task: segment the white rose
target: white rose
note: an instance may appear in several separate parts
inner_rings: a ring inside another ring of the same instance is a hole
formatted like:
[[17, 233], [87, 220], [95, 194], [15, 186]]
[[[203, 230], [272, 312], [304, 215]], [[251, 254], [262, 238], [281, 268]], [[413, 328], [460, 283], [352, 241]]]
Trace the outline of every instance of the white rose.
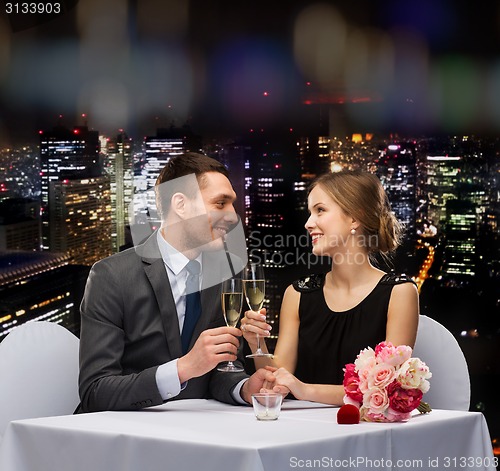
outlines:
[[357, 357], [354, 363], [357, 371], [361, 375], [375, 366], [376, 362], [375, 352], [370, 346], [360, 352]]
[[404, 362], [399, 371], [397, 380], [398, 380], [404, 389], [421, 389], [424, 394], [429, 388], [429, 384], [426, 380], [430, 378], [432, 375], [427, 365], [418, 358], [411, 358]]

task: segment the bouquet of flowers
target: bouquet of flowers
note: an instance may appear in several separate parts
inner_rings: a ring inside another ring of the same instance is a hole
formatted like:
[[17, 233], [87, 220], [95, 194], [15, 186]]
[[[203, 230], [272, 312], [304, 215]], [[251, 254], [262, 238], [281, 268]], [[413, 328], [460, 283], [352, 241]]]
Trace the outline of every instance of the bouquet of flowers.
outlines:
[[427, 365], [418, 358], [412, 358], [412, 349], [408, 346], [395, 346], [388, 342], [382, 342], [377, 345], [375, 349], [367, 348], [359, 353], [354, 363], [347, 364], [344, 369], [344, 378], [343, 383], [345, 394], [343, 403], [355, 405], [359, 410], [361, 420], [381, 422], [395, 422], [408, 420], [413, 410], [418, 408], [420, 412], [429, 412], [430, 408], [427, 404], [421, 401], [424, 393], [428, 391], [430, 386], [428, 380], [432, 375]]

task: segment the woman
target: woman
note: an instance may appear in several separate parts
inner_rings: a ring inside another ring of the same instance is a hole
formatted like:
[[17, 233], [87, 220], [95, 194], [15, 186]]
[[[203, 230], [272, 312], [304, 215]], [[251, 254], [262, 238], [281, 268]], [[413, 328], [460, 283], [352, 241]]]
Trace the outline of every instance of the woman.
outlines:
[[[281, 307], [279, 337], [273, 359], [256, 358], [256, 367], [270, 366], [275, 368], [276, 384], [274, 391], [285, 393], [289, 391], [298, 399], [338, 405], [343, 403], [343, 366], [354, 361], [360, 350], [383, 341], [413, 346], [416, 338], [419, 310], [416, 285], [405, 275], [388, 274], [373, 266], [372, 259], [378, 254], [385, 256], [397, 248], [401, 238], [401, 227], [391, 211], [385, 191], [377, 177], [367, 172], [355, 171], [342, 171], [321, 176], [312, 184], [308, 197], [309, 218], [305, 226], [311, 237], [313, 254], [330, 257], [332, 261], [331, 269], [327, 274], [309, 276], [295, 282], [286, 289]], [[256, 333], [263, 337], [269, 334], [270, 327], [265, 321], [265, 312], [247, 311], [242, 321], [242, 331], [252, 351], [256, 349]]]

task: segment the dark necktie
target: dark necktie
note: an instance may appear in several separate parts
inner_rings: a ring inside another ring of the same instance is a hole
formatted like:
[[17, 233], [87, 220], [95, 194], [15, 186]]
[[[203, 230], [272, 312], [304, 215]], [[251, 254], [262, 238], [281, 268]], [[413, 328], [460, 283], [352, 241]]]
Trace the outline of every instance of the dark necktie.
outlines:
[[187, 267], [188, 275], [186, 285], [186, 308], [184, 321], [181, 338], [183, 354], [187, 353], [190, 341], [196, 324], [201, 314], [201, 304], [199, 286], [200, 268], [200, 263], [194, 259], [188, 262]]

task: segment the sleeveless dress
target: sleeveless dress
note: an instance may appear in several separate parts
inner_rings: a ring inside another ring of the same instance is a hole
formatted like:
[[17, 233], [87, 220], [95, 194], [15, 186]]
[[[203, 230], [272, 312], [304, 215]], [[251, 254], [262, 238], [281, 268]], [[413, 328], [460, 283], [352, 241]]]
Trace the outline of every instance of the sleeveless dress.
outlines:
[[343, 369], [347, 363], [353, 363], [361, 350], [368, 347], [375, 348], [376, 344], [385, 340], [388, 307], [391, 294], [394, 285], [413, 281], [405, 275], [390, 274], [384, 274], [373, 290], [356, 306], [346, 311], [336, 312], [329, 309], [324, 296], [323, 288], [326, 274], [315, 274], [298, 280], [293, 283], [295, 290], [301, 293], [299, 308], [300, 327], [299, 328], [297, 365], [294, 375], [303, 382], [317, 384], [343, 384]]

